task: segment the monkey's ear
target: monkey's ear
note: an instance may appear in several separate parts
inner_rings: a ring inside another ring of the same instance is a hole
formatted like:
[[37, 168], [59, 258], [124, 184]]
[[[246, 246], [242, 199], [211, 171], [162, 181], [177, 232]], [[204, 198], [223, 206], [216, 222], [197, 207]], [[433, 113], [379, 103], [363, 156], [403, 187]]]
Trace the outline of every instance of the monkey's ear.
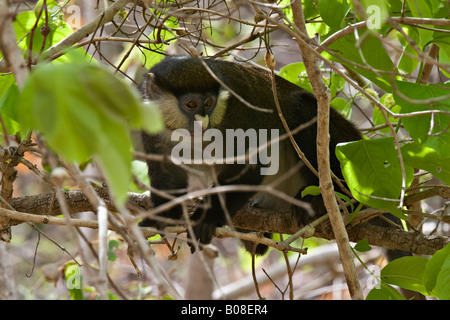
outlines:
[[146, 77], [145, 82], [143, 88], [143, 95], [144, 99], [154, 99], [158, 98], [161, 93], [161, 90], [156, 83], [155, 79], [155, 75], [152, 73], [148, 73]]

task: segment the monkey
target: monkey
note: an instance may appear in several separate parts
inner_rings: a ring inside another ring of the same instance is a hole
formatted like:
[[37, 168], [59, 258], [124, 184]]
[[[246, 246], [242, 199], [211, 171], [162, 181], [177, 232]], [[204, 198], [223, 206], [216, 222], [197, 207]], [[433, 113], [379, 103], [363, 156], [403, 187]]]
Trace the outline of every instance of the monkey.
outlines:
[[[147, 160], [150, 182], [153, 188], [170, 194], [180, 190], [187, 192], [226, 185], [265, 186], [269, 184], [290, 197], [299, 197], [299, 192], [309, 185], [318, 185], [318, 178], [300, 159], [290, 140], [280, 138], [269, 146], [265, 153], [278, 153], [279, 157], [269, 165], [266, 156], [250, 163], [250, 147], [246, 146], [238, 152], [239, 145], [228, 140], [210, 154], [217, 162], [205, 164], [207, 159], [195, 159], [186, 151], [191, 147], [201, 153], [211, 149], [212, 144], [217, 142], [219, 133], [225, 138], [230, 131], [243, 134], [250, 145], [251, 133], [269, 131], [285, 137], [287, 133], [277, 110], [272, 87], [272, 76], [268, 71], [241, 63], [206, 58], [202, 59], [185, 56], [169, 56], [151, 68], [141, 86], [143, 98], [158, 107], [162, 114], [166, 128], [158, 134], [141, 133], [145, 153], [164, 155], [169, 158], [175, 149], [184, 151], [184, 160], [193, 160], [176, 163]], [[190, 216], [193, 233], [188, 235], [202, 244], [210, 244], [216, 227], [224, 226], [240, 208], [249, 202], [260, 208], [279, 210], [294, 210], [299, 223], [304, 224], [315, 218], [304, 208], [292, 208], [292, 204], [268, 192], [262, 191], [239, 191], [208, 194]], [[316, 140], [317, 124], [314, 120], [317, 114], [317, 102], [314, 95], [275, 74], [276, 92], [280, 108], [295, 141], [313, 167], [317, 169], [317, 151]], [[334, 110], [330, 109], [330, 167], [339, 179], [343, 179], [338, 161], [334, 152], [337, 143], [360, 140], [361, 135], [356, 126]], [[180, 204], [159, 215], [169, 221], [154, 220], [148, 217], [142, 220], [138, 225], [163, 227], [181, 220], [186, 216]], [[320, 197], [308, 197], [315, 217], [325, 214], [325, 209]], [[227, 151], [247, 156], [247, 161], [221, 161], [217, 154], [228, 155]], [[159, 192], [151, 192], [151, 201], [156, 208], [170, 200]], [[264, 254], [268, 247], [258, 244], [253, 250], [258, 255]], [[208, 134], [207, 141], [197, 138], [201, 133]], [[309, 122], [313, 123], [297, 132], [294, 130]], [[249, 252], [251, 247], [245, 242], [245, 246]], [[191, 251], [195, 252], [195, 246], [191, 244]], [[180, 146], [185, 138], [184, 149]], [[264, 142], [271, 140], [266, 136]]]

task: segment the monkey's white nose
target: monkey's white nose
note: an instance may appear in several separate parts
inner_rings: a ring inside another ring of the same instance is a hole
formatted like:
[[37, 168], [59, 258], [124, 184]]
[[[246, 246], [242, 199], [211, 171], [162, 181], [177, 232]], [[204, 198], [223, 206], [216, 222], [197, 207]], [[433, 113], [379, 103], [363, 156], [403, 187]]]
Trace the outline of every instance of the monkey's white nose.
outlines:
[[208, 128], [209, 124], [209, 117], [208, 115], [202, 116], [199, 114], [195, 114], [195, 119], [196, 121], [200, 121], [202, 125], [202, 129], [205, 130]]

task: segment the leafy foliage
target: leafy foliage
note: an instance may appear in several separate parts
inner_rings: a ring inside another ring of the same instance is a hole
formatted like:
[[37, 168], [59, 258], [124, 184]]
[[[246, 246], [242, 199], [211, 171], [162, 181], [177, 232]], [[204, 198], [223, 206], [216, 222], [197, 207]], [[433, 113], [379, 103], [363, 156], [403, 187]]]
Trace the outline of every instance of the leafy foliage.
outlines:
[[[348, 183], [354, 197], [359, 201], [374, 207], [387, 210], [394, 214], [401, 215], [396, 200], [400, 195], [402, 183], [402, 175], [398, 158], [393, 142], [393, 138], [381, 138], [383, 139], [365, 140], [343, 144], [337, 146], [337, 156], [341, 164], [343, 175]], [[411, 183], [413, 174], [413, 169], [409, 167], [406, 174], [407, 184]]]
[[[208, 8], [195, 8], [199, 2], [189, 3], [189, 7], [177, 7], [171, 2], [157, 1], [151, 9], [136, 5], [123, 8], [114, 18], [113, 29], [103, 34], [103, 26], [92, 30], [88, 36], [91, 56], [75, 42], [51, 56], [45, 54], [74, 33], [73, 29], [64, 20], [65, 2], [39, 0], [34, 9], [17, 13], [14, 20], [15, 36], [24, 61], [30, 69], [30, 74], [19, 90], [13, 74], [5, 73], [0, 78], [0, 145], [5, 149], [13, 135], [20, 144], [32, 133], [62, 161], [81, 165], [94, 159], [102, 172], [116, 204], [124, 205], [128, 191], [141, 192], [138, 185], [130, 184], [132, 176], [148, 185], [146, 164], [133, 160], [131, 130], [154, 132], [162, 129], [161, 115], [151, 106], [142, 102], [136, 88], [122, 79], [121, 72], [128, 72], [142, 65], [147, 69], [159, 61], [178, 44], [181, 52], [200, 52], [205, 56], [219, 55], [254, 56], [255, 63], [262, 61], [260, 50], [264, 55], [263, 38], [270, 52], [280, 46], [287, 52], [283, 39], [277, 44], [279, 33], [289, 30], [289, 37], [296, 33], [291, 2], [286, 0], [261, 6], [254, 4], [241, 13], [240, 8], [233, 8], [234, 2], [203, 2]], [[406, 220], [411, 212], [401, 201], [415, 189], [426, 190], [428, 181], [445, 189], [450, 183], [450, 39], [449, 30], [450, 4], [444, 0], [407, 1], [367, 0], [360, 1], [338, 0], [302, 0], [307, 31], [316, 52], [320, 52], [324, 80], [330, 91], [331, 106], [347, 118], [364, 122], [364, 140], [339, 145], [336, 150], [346, 182], [354, 199], [362, 204], [392, 213]], [[394, 286], [417, 291], [425, 295], [441, 299], [450, 299], [450, 245], [430, 257], [405, 257], [389, 263], [381, 272], [378, 286], [368, 293], [367, 299], [404, 299]], [[87, 299], [88, 290], [96, 291], [85, 284], [78, 265], [69, 263], [61, 270], [71, 299]], [[313, 92], [304, 64], [297, 62], [285, 65], [282, 51], [274, 57], [284, 63], [278, 74], [308, 91]], [[118, 240], [108, 242], [108, 262], [116, 263], [120, 260]], [[119, 50], [108, 58], [103, 44], [113, 39], [122, 42]], [[372, 248], [364, 239], [355, 246], [355, 251], [364, 252]], [[319, 195], [320, 188], [310, 185], [302, 194]], [[361, 207], [351, 204], [350, 221], [359, 214]], [[139, 296], [151, 295], [149, 287], [138, 287]], [[243, 14], [253, 7], [261, 20]], [[434, 77], [426, 76], [426, 68], [433, 66]], [[344, 202], [351, 203], [350, 196], [337, 194]], [[132, 33], [127, 29], [133, 21], [137, 27]], [[289, 61], [300, 61], [298, 55]], [[118, 33], [129, 38], [118, 38]]]
[[387, 299], [391, 300], [401, 298], [396, 291], [391, 285], [395, 285], [401, 288], [418, 292], [424, 295], [438, 298], [444, 300], [450, 299], [450, 289], [448, 285], [450, 282], [450, 244], [439, 250], [429, 259], [422, 257], [403, 257], [391, 262], [382, 269], [380, 277], [381, 285], [377, 288], [375, 288], [368, 294], [367, 299]]
[[44, 135], [49, 146], [66, 160], [82, 163], [92, 156], [97, 157], [102, 166], [110, 187], [114, 193], [119, 204], [124, 203], [131, 174], [131, 142], [129, 134], [129, 128], [146, 130], [150, 132], [156, 132], [162, 128], [162, 120], [157, 110], [152, 109], [150, 105], [142, 103], [137, 93], [128, 86], [106, 70], [100, 67], [80, 61], [67, 64], [47, 64], [36, 69], [27, 80], [22, 92], [18, 110], [18, 119], [23, 132], [30, 129], [36, 129]]

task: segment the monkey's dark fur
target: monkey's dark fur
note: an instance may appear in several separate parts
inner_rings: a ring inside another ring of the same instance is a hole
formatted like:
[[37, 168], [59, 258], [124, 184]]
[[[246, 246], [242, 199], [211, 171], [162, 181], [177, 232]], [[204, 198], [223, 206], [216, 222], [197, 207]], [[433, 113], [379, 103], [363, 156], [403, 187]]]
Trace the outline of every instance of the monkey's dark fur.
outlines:
[[[237, 63], [208, 59], [201, 60], [187, 57], [168, 57], [151, 69], [146, 81], [142, 85], [143, 96], [161, 109], [166, 123], [166, 130], [158, 135], [149, 135], [143, 132], [143, 143], [146, 153], [169, 155], [174, 144], [170, 138], [171, 131], [182, 128], [193, 132], [195, 119], [202, 121], [203, 129], [215, 128], [224, 133], [226, 129], [278, 129], [280, 137], [286, 133], [275, 106], [270, 73], [263, 70]], [[208, 188], [218, 185], [257, 185], [271, 183], [301, 161], [288, 138], [280, 142], [279, 171], [275, 176], [265, 176], [260, 173], [261, 164], [253, 165], [243, 164], [191, 165], [197, 174], [168, 162], [148, 161], [150, 180], [153, 188], [171, 191], [181, 189], [185, 192], [201, 188]], [[229, 192], [224, 194], [225, 207], [216, 193], [202, 200], [205, 205], [197, 209], [191, 216], [194, 234], [189, 236], [205, 244], [210, 242], [216, 227], [227, 224], [227, 214], [230, 218], [245, 204], [250, 200], [259, 207], [284, 210], [292, 206], [268, 193]], [[314, 118], [317, 113], [317, 103], [313, 95], [276, 75], [276, 85], [279, 105], [291, 131]], [[335, 110], [330, 109], [330, 141], [331, 169], [338, 177], [342, 178], [340, 167], [334, 151], [337, 143], [361, 139], [359, 131]], [[305, 186], [318, 185], [318, 178], [304, 165], [299, 165], [299, 171], [289, 174], [289, 179], [282, 180], [276, 188], [291, 196], [296, 196]], [[317, 127], [315, 123], [294, 135], [295, 141], [314, 167], [317, 168], [316, 143], [316, 135]], [[181, 206], [176, 206], [161, 215], [162, 217], [179, 220], [184, 218]], [[165, 203], [168, 199], [153, 191], [151, 198], [155, 207]], [[312, 206], [317, 216], [324, 214], [323, 204], [315, 196]], [[309, 222], [311, 218], [303, 209], [297, 209], [298, 219], [301, 223]], [[254, 106], [272, 111], [263, 112], [244, 105], [228, 88]], [[164, 227], [167, 223], [157, 222], [147, 218], [139, 225]], [[221, 80], [225, 86], [216, 81], [202, 63], [207, 65], [215, 76]], [[263, 254], [266, 248], [260, 245], [256, 247], [256, 254]]]

